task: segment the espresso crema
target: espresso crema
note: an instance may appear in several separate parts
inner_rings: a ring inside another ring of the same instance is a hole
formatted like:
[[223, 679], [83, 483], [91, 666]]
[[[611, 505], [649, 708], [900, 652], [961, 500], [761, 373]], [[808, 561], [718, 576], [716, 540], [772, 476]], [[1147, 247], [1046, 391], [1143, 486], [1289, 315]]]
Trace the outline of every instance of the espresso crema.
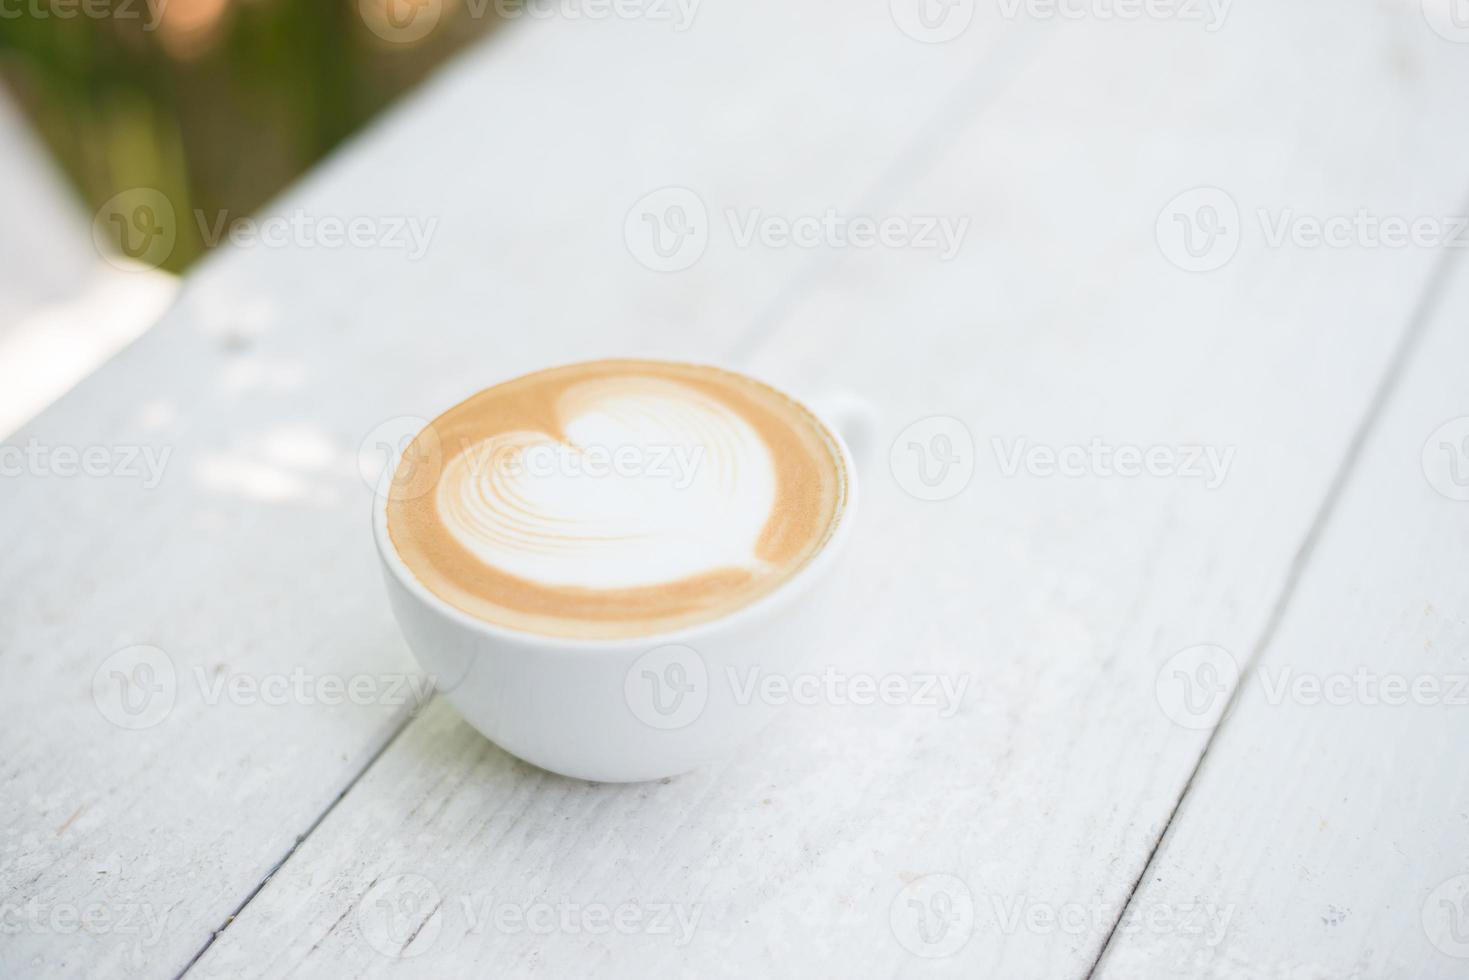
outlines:
[[840, 522], [849, 490], [843, 457], [828, 430], [803, 406], [762, 383], [722, 369], [660, 361], [605, 360], [542, 371], [484, 390], [431, 422], [408, 447], [388, 489], [387, 522], [392, 545], [416, 579], [446, 602], [489, 623], [564, 638], [621, 638], [655, 634], [717, 618], [757, 600], [791, 577], [820, 551]]

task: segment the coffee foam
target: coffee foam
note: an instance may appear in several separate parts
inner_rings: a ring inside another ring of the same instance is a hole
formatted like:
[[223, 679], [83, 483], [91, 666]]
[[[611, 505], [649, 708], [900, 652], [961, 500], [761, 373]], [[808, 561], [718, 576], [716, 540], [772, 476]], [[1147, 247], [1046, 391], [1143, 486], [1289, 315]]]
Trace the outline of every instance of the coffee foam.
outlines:
[[577, 383], [565, 391], [560, 402], [566, 445], [541, 432], [519, 430], [496, 434], [462, 451], [447, 465], [437, 487], [437, 504], [444, 526], [459, 544], [486, 564], [519, 577], [552, 586], [611, 589], [651, 586], [729, 567], [760, 569], [757, 544], [775, 501], [775, 467], [759, 434], [728, 407], [688, 386], [662, 380], [601, 379]]
[[650, 361], [600, 361], [541, 372], [487, 390], [446, 412], [414, 440], [397, 471], [388, 504], [389, 533], [395, 548], [418, 580], [456, 607], [495, 624], [552, 635], [610, 638], [653, 634], [723, 615], [769, 592], [806, 563], [823, 545], [837, 523], [846, 494], [846, 475], [832, 437], [804, 408], [756, 381], [718, 369]]

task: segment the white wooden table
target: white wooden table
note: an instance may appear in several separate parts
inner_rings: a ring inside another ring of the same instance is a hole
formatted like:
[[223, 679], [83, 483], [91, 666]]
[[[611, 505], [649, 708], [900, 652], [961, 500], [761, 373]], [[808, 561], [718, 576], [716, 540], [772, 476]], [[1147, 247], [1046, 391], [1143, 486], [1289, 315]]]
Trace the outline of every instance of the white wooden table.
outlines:
[[[686, 32], [648, 20], [528, 20], [472, 51], [272, 208], [313, 218], [437, 219], [429, 250], [242, 245], [205, 262], [164, 321], [5, 444], [107, 448], [111, 475], [66, 477], [39, 463], [0, 481], [0, 794], [0, 974], [8, 976], [450, 976], [1469, 977], [1469, 790], [1460, 765], [1469, 725], [1469, 442], [1469, 267], [1450, 243], [1469, 188], [1469, 48], [1435, 30], [1416, 1], [1238, 0], [1217, 26], [1181, 18], [1045, 18], [1043, 7], [957, 4], [969, 27], [944, 44], [915, 41], [884, 3], [707, 0]], [[845, 676], [933, 676], [968, 685], [958, 704], [800, 704], [725, 763], [655, 785], [595, 786], [537, 772], [486, 742], [437, 699], [418, 707], [395, 684], [416, 672], [386, 609], [369, 535], [358, 445], [391, 419], [429, 414], [487, 383], [551, 363], [617, 353], [728, 362], [804, 392], [854, 388], [877, 404], [882, 432], [855, 549], [851, 612], [822, 653]], [[752, 213], [787, 220], [838, 216], [969, 219], [956, 256], [914, 247], [800, 247], [737, 239]], [[652, 254], [635, 204], [664, 187], [643, 209], [682, 203], [704, 250], [693, 264]], [[1335, 245], [1312, 244], [1311, 220], [1354, 217]], [[1413, 242], [1373, 240], [1384, 220], [1421, 221]], [[157, 485], [120, 460], [168, 455]]]

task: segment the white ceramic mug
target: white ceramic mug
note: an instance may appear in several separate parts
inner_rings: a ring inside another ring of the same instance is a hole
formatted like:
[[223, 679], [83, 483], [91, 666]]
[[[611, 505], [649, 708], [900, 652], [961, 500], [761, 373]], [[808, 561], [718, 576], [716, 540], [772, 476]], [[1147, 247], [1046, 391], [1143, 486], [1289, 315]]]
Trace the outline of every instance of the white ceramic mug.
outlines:
[[522, 632], [480, 620], [440, 599], [415, 578], [394, 549], [387, 531], [387, 494], [379, 493], [374, 506], [374, 533], [394, 614], [414, 654], [441, 692], [475, 728], [507, 751], [546, 770], [588, 780], [614, 782], [651, 780], [682, 773], [723, 755], [767, 724], [773, 710], [734, 680], [774, 671], [788, 675], [821, 651], [833, 617], [841, 615], [840, 588], [834, 579], [858, 511], [858, 465], [871, 438], [872, 416], [860, 399], [842, 397], [825, 400], [817, 414], [840, 448], [848, 478], [846, 501], [837, 525], [824, 547], [804, 566], [771, 593], [718, 619], [659, 635], [603, 640], [564, 638]]

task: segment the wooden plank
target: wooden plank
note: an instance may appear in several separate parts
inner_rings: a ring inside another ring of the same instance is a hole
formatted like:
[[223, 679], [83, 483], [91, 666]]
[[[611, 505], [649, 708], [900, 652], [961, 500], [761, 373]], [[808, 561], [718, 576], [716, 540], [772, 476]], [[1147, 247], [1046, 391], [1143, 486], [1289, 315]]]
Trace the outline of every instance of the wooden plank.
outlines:
[[[1019, 54], [1011, 37], [1000, 60], [985, 57], [998, 37], [980, 25], [941, 48], [918, 44], [894, 29], [887, 9], [766, 1], [708, 8], [687, 32], [649, 21], [529, 22], [500, 33], [266, 212], [318, 228], [321, 221], [369, 218], [369, 233], [396, 236], [394, 218], [433, 232], [416, 262], [405, 248], [317, 248], [292, 229], [283, 247], [241, 245], [213, 256], [189, 281], [178, 305], [158, 327], [13, 438], [4, 450], [98, 449], [104, 477], [64, 476], [78, 461], [24, 458], [25, 474], [0, 480], [0, 655], [12, 680], [0, 694], [4, 807], [0, 891], [20, 926], [0, 944], [0, 974], [171, 973], [182, 969], [410, 715], [415, 699], [400, 683], [417, 675], [387, 612], [366, 521], [370, 494], [358, 472], [358, 446], [386, 420], [432, 412], [480, 386], [551, 362], [610, 352], [699, 355], [731, 344], [809, 263], [809, 253], [737, 248], [725, 234], [710, 241], [706, 261], [672, 278], [639, 266], [624, 239], [624, 220], [638, 199], [675, 180], [709, 195], [801, 212], [849, 206], [958, 101], [982, 101], [992, 75]], [[365, 704], [346, 697], [338, 684], [365, 683]]]
[[[1469, 350], [1463, 319], [1469, 308], [1469, 271], [1455, 256], [1448, 292], [1433, 307], [1424, 335], [1369, 436], [1273, 636], [1257, 660], [1247, 648], [1229, 652], [1243, 674], [1239, 694], [1128, 910], [1132, 927], [1112, 939], [1099, 976], [1446, 977], [1469, 973], [1469, 826], [1469, 787], [1456, 771], [1469, 705], [1469, 581], [1463, 571], [1469, 521], [1469, 400], [1462, 377]], [[1208, 906], [1224, 927], [1203, 936], [1148, 927], [1147, 913]]]
[[[866, 523], [854, 544], [851, 618], [829, 636], [828, 662], [845, 674], [970, 682], [954, 713], [920, 703], [860, 706], [832, 697], [791, 711], [728, 763], [653, 786], [590, 786], [539, 774], [503, 755], [437, 703], [408, 727], [195, 966], [198, 976], [262, 976], [300, 972], [477, 974], [1085, 976], [1097, 957], [1203, 747], [1207, 731], [1179, 727], [1159, 708], [1156, 673], [1173, 653], [1207, 641], [1245, 650], [1256, 641], [1434, 262], [1426, 249], [1267, 247], [1253, 211], [1447, 213], [1461, 193], [1459, 167], [1420, 164], [1463, 159], [1469, 142], [1449, 121], [1469, 65], [1426, 31], [1415, 8], [1308, 4], [1243, 7], [1214, 35], [1173, 23], [1067, 23], [999, 98], [947, 134], [909, 187], [893, 183], [863, 206], [872, 214], [972, 216], [965, 248], [949, 263], [917, 248], [829, 255], [733, 354], [744, 365], [804, 391], [849, 387], [872, 394], [883, 422], [882, 457], [867, 479]], [[1002, 464], [1021, 438], [1040, 448], [1087, 447], [1095, 436], [1111, 447], [1236, 450], [1224, 477], [1041, 476], [1043, 459], [1008, 476]], [[1161, 257], [1155, 229], [1174, 195], [1205, 183], [1225, 187], [1249, 221], [1233, 261], [1209, 275], [1184, 272]], [[958, 452], [952, 487], [940, 480], [938, 453]], [[945, 423], [913, 424], [938, 415], [963, 420], [976, 449]]]

